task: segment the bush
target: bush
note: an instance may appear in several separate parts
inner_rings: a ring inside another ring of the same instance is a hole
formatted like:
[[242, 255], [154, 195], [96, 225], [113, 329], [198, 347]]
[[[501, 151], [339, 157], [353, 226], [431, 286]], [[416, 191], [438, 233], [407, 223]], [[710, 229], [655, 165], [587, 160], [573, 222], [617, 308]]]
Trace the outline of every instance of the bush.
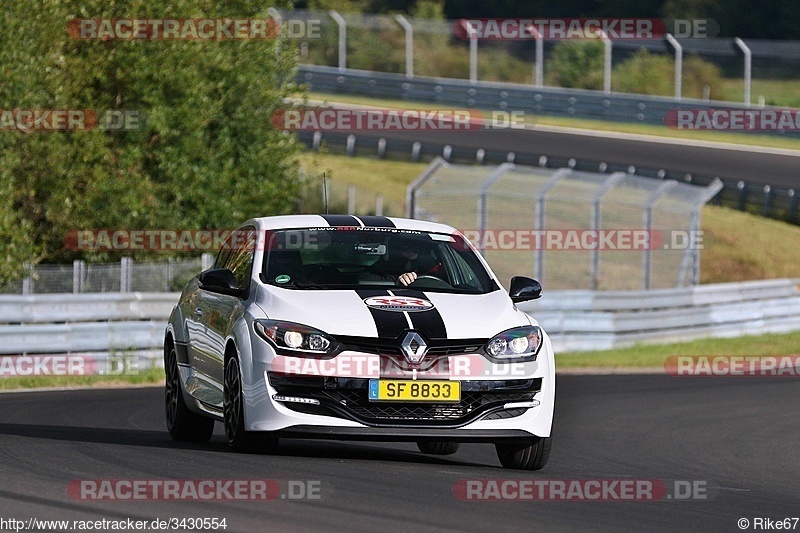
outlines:
[[586, 41], [560, 42], [554, 48], [552, 58], [547, 64], [548, 70], [548, 84], [568, 88], [574, 88], [598, 90], [603, 89], [603, 70], [604, 46], [601, 40], [584, 40]]
[[[615, 91], [630, 93], [670, 96], [674, 96], [674, 72], [675, 66], [673, 57], [668, 55], [652, 54], [644, 49], [640, 49], [627, 60], [615, 67], [612, 76], [612, 85]], [[683, 70], [682, 96], [688, 98], [702, 98], [705, 86], [709, 86], [711, 90], [711, 99], [724, 99], [721, 90], [722, 79], [720, 69], [715, 65], [703, 60], [695, 54], [683, 59]]]
[[716, 100], [722, 100], [726, 99], [722, 92], [722, 73], [721, 69], [712, 63], [702, 60], [698, 55], [694, 54], [687, 58], [684, 58], [683, 67], [683, 96], [690, 98], [702, 98], [705, 86], [709, 86], [711, 90], [710, 94], [710, 98]]
[[646, 49], [640, 49], [628, 59], [615, 67], [612, 74], [612, 88], [616, 91], [630, 93], [669, 96], [674, 95], [674, 61], [670, 56], [650, 54]]

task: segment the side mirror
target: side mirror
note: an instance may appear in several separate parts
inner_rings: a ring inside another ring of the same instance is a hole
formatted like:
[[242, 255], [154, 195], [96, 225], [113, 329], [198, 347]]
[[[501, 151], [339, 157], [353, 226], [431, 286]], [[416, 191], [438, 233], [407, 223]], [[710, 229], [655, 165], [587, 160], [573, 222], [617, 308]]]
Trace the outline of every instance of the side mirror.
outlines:
[[201, 289], [223, 294], [239, 297], [243, 295], [244, 291], [238, 287], [238, 283], [232, 271], [226, 268], [212, 268], [201, 273], [199, 280]]
[[524, 276], [516, 276], [511, 279], [509, 294], [513, 302], [521, 302], [541, 298], [542, 286], [538, 281]]

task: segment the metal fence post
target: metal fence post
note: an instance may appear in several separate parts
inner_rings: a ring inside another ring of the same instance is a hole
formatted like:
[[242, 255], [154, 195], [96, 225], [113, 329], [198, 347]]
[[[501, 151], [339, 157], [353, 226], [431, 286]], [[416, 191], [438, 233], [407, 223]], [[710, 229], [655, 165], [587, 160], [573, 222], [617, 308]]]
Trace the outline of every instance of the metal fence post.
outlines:
[[748, 108], [751, 104], [751, 89], [752, 55], [750, 48], [745, 44], [743, 40], [737, 37], [734, 40], [735, 45], [743, 52], [744, 56], [744, 103]]
[[654, 206], [660, 198], [677, 185], [677, 181], [671, 180], [662, 183], [651, 195], [646, 201], [644, 209], [644, 226], [648, 236], [648, 246], [643, 252], [643, 271], [642, 290], [648, 290], [651, 288], [652, 248], [652, 222]]
[[33, 265], [27, 262], [23, 264], [23, 268], [25, 272], [25, 276], [22, 283], [22, 294], [25, 295], [33, 294]]
[[429, 165], [422, 174], [415, 179], [407, 188], [406, 195], [406, 207], [405, 212], [406, 218], [416, 218], [417, 209], [416, 200], [416, 195], [419, 188], [433, 176], [439, 167], [444, 166], [451, 166], [442, 158], [437, 156]]
[[[571, 174], [572, 170], [567, 168], [563, 168], [554, 172], [549, 181], [536, 194], [534, 200], [536, 207], [535, 232], [541, 232], [545, 229], [546, 221], [546, 197], [552, 188], [556, 186], [561, 179]], [[542, 283], [544, 274], [544, 250], [538, 246], [534, 246], [534, 259], [535, 269], [534, 276]], [[539, 239], [533, 242], [541, 242]], [[541, 233], [536, 233], [536, 235], [541, 235]]]
[[[719, 193], [723, 187], [723, 183], [719, 178], [715, 178], [715, 180], [706, 187], [702, 195], [695, 199], [694, 209], [692, 214], [690, 230], [690, 241], [686, 253], [690, 254], [691, 274], [691, 284], [695, 286], [700, 283], [701, 268], [700, 257], [700, 247], [698, 246], [697, 237], [700, 233], [701, 223], [701, 210], [703, 206]], [[683, 286], [684, 270], [682, 266], [679, 281], [679, 286]], [[686, 254], [683, 262], [687, 260]]]
[[768, 217], [771, 210], [772, 198], [772, 190], [770, 185], [765, 185], [763, 189], [764, 193], [764, 217]]
[[740, 181], [737, 183], [738, 195], [738, 209], [741, 211], [746, 211], [746, 203], [747, 189], [746, 185], [744, 181]]
[[121, 258], [120, 281], [120, 292], [126, 293], [127, 292], [131, 292], [132, 264], [132, 259], [128, 257]]
[[168, 292], [170, 290], [173, 278], [173, 258], [169, 256], [167, 263], [167, 271], [165, 291]]
[[201, 255], [201, 270], [204, 271], [209, 269], [213, 266], [214, 262], [214, 256], [210, 253], [206, 252]]
[[375, 212], [376, 216], [382, 216], [383, 214], [384, 199], [383, 195], [379, 193], [379, 194], [376, 195], [376, 201]]
[[346, 71], [346, 43], [347, 35], [346, 37], [347, 27], [345, 19], [335, 10], [330, 10], [329, 14], [338, 25], [338, 67], [340, 72]]
[[413, 45], [413, 27], [404, 16], [400, 14], [396, 14], [395, 19], [405, 31], [405, 38], [406, 70], [405, 77], [412, 80], [414, 76]]
[[477, 81], [478, 55], [478, 33], [469, 21], [464, 21], [465, 28], [470, 42], [470, 74], [469, 79], [471, 84], [475, 84]]
[[670, 34], [666, 33], [666, 39], [675, 50], [674, 82], [675, 100], [681, 100], [682, 96], [682, 64], [683, 52], [681, 44]]
[[484, 235], [488, 225], [488, 192], [495, 183], [500, 180], [507, 171], [514, 168], [513, 163], [503, 163], [496, 168], [481, 184], [479, 188], [479, 194], [477, 204], [477, 222], [480, 242], [478, 244], [478, 248], [481, 254], [485, 257], [485, 248], [484, 250], [485, 240]]
[[543, 87], [543, 62], [544, 64], [543, 47], [544, 39], [535, 26], [531, 26], [532, 33], [536, 41], [535, 46], [535, 58], [534, 81], [534, 85], [537, 87]]
[[[593, 197], [591, 229], [596, 232], [600, 231], [601, 221], [601, 213], [600, 204], [603, 197], [621, 181], [628, 175], [622, 172], [617, 172], [610, 175]], [[591, 262], [590, 285], [590, 290], [597, 290], [599, 277], [600, 253], [599, 247], [595, 247], [591, 252]]]
[[85, 265], [84, 261], [80, 260], [73, 260], [73, 293], [76, 294], [83, 292], [83, 281], [85, 269]]
[[601, 31], [600, 33], [604, 46], [604, 87], [603, 92], [608, 95], [611, 91], [611, 80], [612, 58], [612, 41], [607, 36], [605, 32]]

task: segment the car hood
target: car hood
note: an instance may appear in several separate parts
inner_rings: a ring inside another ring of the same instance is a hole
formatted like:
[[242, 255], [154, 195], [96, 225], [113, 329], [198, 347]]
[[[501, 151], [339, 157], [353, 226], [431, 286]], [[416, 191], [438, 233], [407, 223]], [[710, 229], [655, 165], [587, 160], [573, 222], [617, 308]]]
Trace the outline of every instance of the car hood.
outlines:
[[332, 335], [390, 338], [395, 338], [404, 331], [412, 329], [420, 332], [430, 339], [487, 339], [509, 328], [535, 323], [524, 313], [516, 309], [507, 294], [501, 290], [479, 295], [455, 294], [404, 289], [376, 290], [298, 290], [269, 286], [260, 286], [255, 300], [269, 318], [294, 322], [314, 327]]

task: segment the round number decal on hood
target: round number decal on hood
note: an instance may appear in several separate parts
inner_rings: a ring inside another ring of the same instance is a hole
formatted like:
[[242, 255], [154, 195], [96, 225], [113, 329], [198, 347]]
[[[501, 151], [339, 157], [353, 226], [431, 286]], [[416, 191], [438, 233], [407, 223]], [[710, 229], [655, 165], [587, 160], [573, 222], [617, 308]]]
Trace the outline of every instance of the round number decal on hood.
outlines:
[[435, 306], [430, 301], [421, 298], [397, 296], [379, 296], [363, 299], [364, 303], [369, 307], [388, 311], [407, 312], [425, 311], [433, 308]]

